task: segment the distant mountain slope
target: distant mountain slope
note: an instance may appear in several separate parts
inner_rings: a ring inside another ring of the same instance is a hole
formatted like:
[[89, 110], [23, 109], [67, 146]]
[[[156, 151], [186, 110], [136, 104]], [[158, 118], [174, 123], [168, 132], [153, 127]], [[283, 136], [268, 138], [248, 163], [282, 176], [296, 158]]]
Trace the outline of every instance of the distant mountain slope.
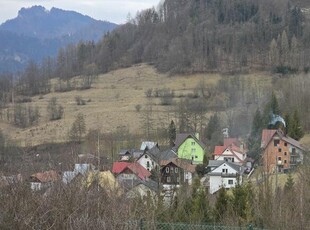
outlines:
[[17, 17], [7, 21], [0, 26], [0, 72], [8, 71], [13, 72], [23, 69], [26, 63], [30, 60], [38, 61], [47, 56], [54, 56], [59, 48], [71, 43], [75, 43], [82, 40], [85, 41], [89, 40], [98, 41], [107, 32], [112, 30], [118, 26], [116, 24], [92, 19], [92, 18], [73, 11], [67, 11], [55, 8], [53, 8], [49, 11], [41, 6], [34, 6], [30, 8], [22, 8], [19, 12]]

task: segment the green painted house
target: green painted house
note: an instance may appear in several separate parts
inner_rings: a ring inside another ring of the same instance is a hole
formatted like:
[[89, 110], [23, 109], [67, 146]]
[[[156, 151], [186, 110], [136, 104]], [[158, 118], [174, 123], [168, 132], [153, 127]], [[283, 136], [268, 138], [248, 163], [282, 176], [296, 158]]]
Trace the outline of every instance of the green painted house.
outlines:
[[195, 135], [191, 134], [186, 134], [182, 133], [184, 134], [177, 134], [175, 144], [175, 149], [177, 153], [178, 157], [178, 158], [190, 160], [193, 164], [203, 164], [204, 152], [206, 145], [199, 140]]

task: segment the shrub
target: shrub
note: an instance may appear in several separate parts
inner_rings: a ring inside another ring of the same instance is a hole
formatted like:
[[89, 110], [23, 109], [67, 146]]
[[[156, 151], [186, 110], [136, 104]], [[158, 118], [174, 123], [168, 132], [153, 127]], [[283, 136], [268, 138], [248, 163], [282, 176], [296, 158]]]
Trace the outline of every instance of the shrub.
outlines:
[[137, 104], [135, 107], [136, 111], [139, 112], [140, 112], [140, 111], [142, 107], [140, 104]]

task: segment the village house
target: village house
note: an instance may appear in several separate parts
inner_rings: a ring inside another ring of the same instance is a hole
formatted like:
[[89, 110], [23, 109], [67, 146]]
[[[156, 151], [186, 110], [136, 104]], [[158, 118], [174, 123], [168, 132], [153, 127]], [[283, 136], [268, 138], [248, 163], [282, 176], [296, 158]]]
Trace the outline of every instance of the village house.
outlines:
[[151, 149], [145, 148], [144, 153], [135, 161], [138, 163], [143, 167], [149, 171], [154, 170], [152, 169], [156, 170], [159, 169], [159, 166], [160, 150], [158, 146], [159, 145], [154, 145]]
[[223, 146], [215, 146], [215, 149], [213, 155], [213, 159], [215, 160], [231, 162], [236, 164], [243, 165], [246, 163], [247, 156], [246, 151], [244, 147], [244, 144], [236, 138], [226, 138], [225, 137]]
[[187, 160], [177, 158], [173, 158], [173, 159], [166, 160], [162, 160], [160, 163], [161, 167], [161, 183], [163, 184], [164, 188], [178, 187], [183, 183], [191, 184], [195, 173], [196, 165], [191, 164], [191, 162]]
[[304, 154], [306, 150], [299, 142], [284, 134], [283, 130], [265, 129], [262, 132], [261, 146], [262, 150], [262, 160], [263, 166], [265, 171], [269, 173], [273, 173], [277, 171], [280, 172], [285, 172], [292, 169], [296, 168], [297, 165], [302, 163]]
[[111, 172], [112, 171], [92, 171], [88, 173], [86, 178], [85, 183], [86, 186], [89, 191], [94, 190], [104, 191], [106, 194], [111, 195], [117, 195], [119, 196], [123, 194], [123, 192], [124, 192], [119, 183]]
[[178, 134], [176, 135], [176, 139], [174, 149], [177, 154], [179, 158], [189, 160], [194, 164], [201, 164], [203, 163], [204, 155], [205, 155], [204, 151], [206, 147], [204, 143], [199, 140], [199, 134], [194, 135], [192, 134], [186, 134], [182, 133], [184, 134]]
[[81, 177], [85, 177], [88, 172], [93, 171], [95, 170], [95, 166], [91, 164], [83, 163], [85, 164], [75, 164], [74, 166], [74, 170], [72, 171], [64, 171], [62, 175], [62, 179], [63, 183], [67, 184], [72, 183], [70, 182], [83, 178]]
[[143, 167], [138, 163], [124, 162], [114, 162], [113, 165], [112, 169], [112, 173], [116, 175], [118, 181], [127, 180], [149, 180], [147, 179], [151, 176], [151, 172], [150, 172]]
[[239, 184], [242, 184], [242, 176], [244, 171], [244, 167], [237, 164], [236, 164], [222, 160], [210, 160], [208, 165], [208, 169], [211, 171], [207, 174], [207, 176], [209, 180], [208, 187], [209, 185], [209, 194], [213, 194], [223, 187], [227, 189], [232, 188]]
[[154, 204], [157, 200], [158, 195], [159, 191], [159, 184], [156, 182], [152, 180], [143, 181], [141, 180], [125, 180], [120, 183], [121, 186], [124, 190], [126, 194], [126, 197], [130, 199], [140, 198], [144, 200], [148, 199], [152, 200]]
[[16, 174], [18, 175], [4, 176], [0, 176], [0, 189], [3, 188], [10, 186], [16, 185], [17, 184], [23, 182], [23, 178], [21, 174]]
[[53, 170], [49, 170], [51, 171], [39, 172], [41, 173], [32, 174], [30, 177], [31, 189], [34, 191], [38, 191], [52, 186], [53, 183], [57, 182], [60, 178], [60, 174], [57, 172]]

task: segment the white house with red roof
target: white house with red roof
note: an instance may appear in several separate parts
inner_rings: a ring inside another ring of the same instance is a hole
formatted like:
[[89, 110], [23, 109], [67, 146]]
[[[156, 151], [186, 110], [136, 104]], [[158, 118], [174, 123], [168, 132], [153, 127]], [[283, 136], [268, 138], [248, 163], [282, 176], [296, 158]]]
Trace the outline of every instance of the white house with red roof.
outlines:
[[246, 163], [247, 154], [243, 143], [236, 138], [225, 138], [224, 141], [224, 145], [222, 146], [215, 146], [215, 149], [213, 155], [213, 159], [216, 160], [230, 162], [242, 165]]

